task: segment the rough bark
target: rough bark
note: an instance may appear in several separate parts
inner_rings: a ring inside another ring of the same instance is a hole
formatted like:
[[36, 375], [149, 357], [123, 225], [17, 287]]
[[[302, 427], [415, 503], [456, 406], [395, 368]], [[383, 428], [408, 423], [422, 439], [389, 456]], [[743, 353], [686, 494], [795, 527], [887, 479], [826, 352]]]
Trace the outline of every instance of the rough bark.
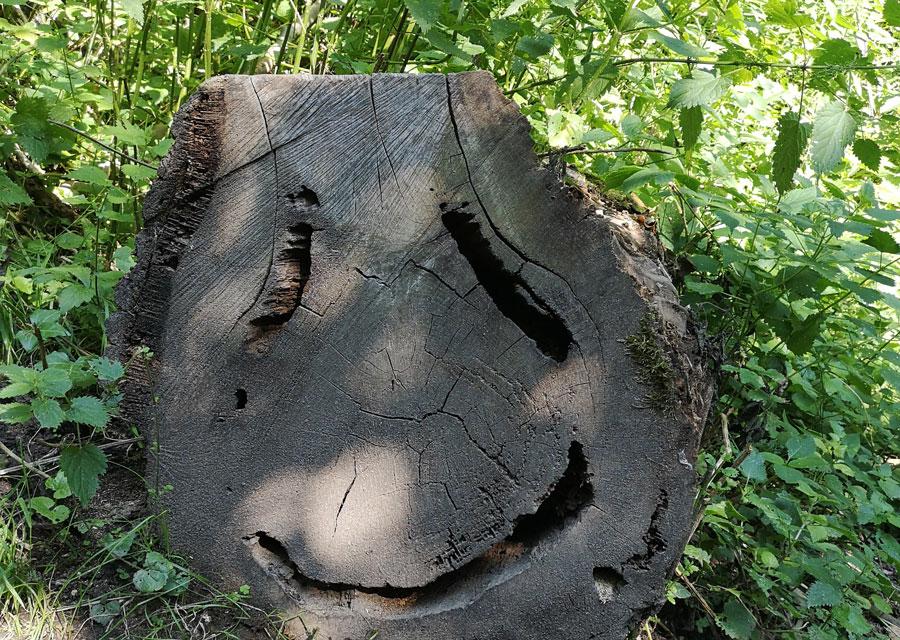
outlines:
[[[147, 199], [136, 267], [119, 288], [120, 310], [110, 326], [116, 352], [130, 363], [123, 408], [152, 441], [159, 484], [173, 486], [162, 498], [174, 547], [226, 589], [249, 583], [256, 603], [300, 615], [298, 624], [318, 638], [367, 638], [372, 630], [389, 639], [620, 638], [656, 606], [689, 531], [696, 448], [712, 389], [692, 331], [647, 232], [628, 216], [572, 191], [537, 163], [526, 121], [485, 72], [458, 75], [288, 76], [219, 77], [206, 83], [182, 109], [172, 130], [177, 139]], [[134, 355], [144, 345], [155, 354], [149, 359]]]

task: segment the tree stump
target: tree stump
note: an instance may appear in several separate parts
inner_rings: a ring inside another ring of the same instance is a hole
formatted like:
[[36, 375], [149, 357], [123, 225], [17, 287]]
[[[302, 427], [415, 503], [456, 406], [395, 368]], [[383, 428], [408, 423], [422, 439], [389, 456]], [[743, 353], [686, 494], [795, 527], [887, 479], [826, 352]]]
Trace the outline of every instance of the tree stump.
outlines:
[[172, 129], [176, 140], [147, 199], [136, 267], [119, 288], [120, 311], [110, 323], [115, 352], [130, 363], [122, 410], [143, 429], [155, 453], [148, 475], [159, 479], [173, 547], [225, 589], [247, 584], [257, 605], [300, 615], [301, 632], [320, 638], [451, 639], [621, 638], [657, 606], [689, 532], [695, 475], [692, 466], [712, 387], [686, 316], [653, 247], [653, 236], [632, 219], [573, 191], [537, 163], [526, 121], [485, 72], [452, 75], [294, 76], [218, 77], [204, 84], [180, 112]]

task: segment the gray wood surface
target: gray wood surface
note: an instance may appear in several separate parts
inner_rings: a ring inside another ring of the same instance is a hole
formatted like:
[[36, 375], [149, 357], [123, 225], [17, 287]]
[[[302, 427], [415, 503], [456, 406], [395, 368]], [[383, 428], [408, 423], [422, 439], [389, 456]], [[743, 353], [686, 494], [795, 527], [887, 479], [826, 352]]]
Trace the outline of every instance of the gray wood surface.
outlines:
[[[256, 603], [296, 615], [300, 637], [317, 628], [316, 638], [365, 638], [373, 629], [384, 639], [619, 638], [656, 607], [690, 528], [694, 457], [711, 389], [676, 295], [643, 230], [627, 218], [572, 193], [536, 162], [526, 121], [485, 72], [453, 75], [297, 76], [225, 76], [206, 82], [184, 107], [172, 129], [177, 141], [148, 197], [136, 268], [119, 288], [120, 308], [109, 327], [118, 356], [131, 360], [123, 409], [159, 447], [149, 473], [173, 488], [163, 496], [173, 546], [226, 589], [249, 583]], [[655, 390], [634, 350], [635, 337], [648, 335], [672, 378]], [[142, 344], [155, 353], [148, 362], [131, 357]]]

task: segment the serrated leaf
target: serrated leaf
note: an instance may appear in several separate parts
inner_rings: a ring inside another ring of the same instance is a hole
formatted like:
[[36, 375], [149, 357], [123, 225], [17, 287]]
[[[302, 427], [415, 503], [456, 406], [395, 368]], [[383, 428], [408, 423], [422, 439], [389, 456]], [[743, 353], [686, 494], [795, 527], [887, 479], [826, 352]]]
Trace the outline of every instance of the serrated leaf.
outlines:
[[43, 164], [50, 153], [52, 133], [48, 119], [50, 115], [46, 99], [38, 97], [23, 97], [16, 102], [15, 112], [10, 118], [20, 144], [36, 163]]
[[679, 114], [679, 123], [682, 135], [682, 138], [685, 149], [692, 149], [698, 141], [702, 126], [703, 118], [703, 113], [702, 108], [698, 106], [682, 108]]
[[674, 52], [686, 57], [695, 58], [707, 57], [711, 56], [710, 52], [700, 47], [666, 35], [656, 31], [650, 31], [649, 37], [664, 45]]
[[686, 108], [708, 105], [723, 96], [729, 85], [729, 81], [727, 77], [698, 70], [694, 70], [692, 77], [678, 80], [671, 87], [668, 106]]
[[801, 158], [807, 144], [808, 135], [806, 127], [800, 122], [799, 115], [795, 112], [786, 112], [780, 118], [778, 124], [778, 136], [773, 150], [772, 171], [772, 178], [779, 192], [783, 194], [791, 188], [794, 176], [801, 163]]
[[16, 424], [24, 422], [30, 419], [32, 415], [31, 410], [31, 405], [28, 403], [19, 403], [15, 402], [11, 403], [0, 404], [0, 421], [9, 424]]
[[153, 179], [157, 174], [157, 170], [146, 166], [135, 164], [125, 164], [120, 167], [121, 171], [134, 181], [144, 181]]
[[134, 20], [138, 24], [142, 25], [144, 20], [144, 13], [142, 0], [121, 0], [121, 5], [124, 13]]
[[65, 413], [57, 400], [53, 398], [39, 398], [32, 401], [31, 405], [32, 413], [42, 427], [50, 429], [54, 429], [60, 425], [65, 417]]
[[841, 591], [836, 587], [828, 582], [816, 581], [809, 589], [806, 594], [806, 606], [809, 608], [824, 606], [833, 606], [839, 603], [842, 599]]
[[718, 621], [723, 630], [732, 638], [736, 640], [750, 640], [753, 630], [756, 626], [756, 622], [754, 618], [747, 608], [738, 600], [733, 598], [728, 601], [724, 608], [723, 615], [719, 617]]
[[105, 186], [110, 184], [107, 174], [104, 170], [96, 166], [88, 165], [84, 165], [72, 170], [66, 175], [71, 179], [100, 186]]
[[739, 467], [741, 473], [749, 479], [761, 482], [766, 480], [765, 458], [758, 452], [754, 451], [746, 457]]
[[853, 154], [867, 167], [874, 171], [878, 171], [880, 167], [881, 157], [881, 150], [878, 144], [874, 141], [869, 139], [859, 138], [854, 141], [852, 148]]
[[24, 382], [14, 382], [0, 389], [0, 399], [7, 399], [28, 394], [34, 389], [31, 384]]
[[32, 200], [26, 191], [20, 186], [11, 180], [4, 171], [0, 171], [0, 206], [24, 205], [28, 205], [32, 204]]
[[38, 373], [35, 386], [35, 390], [38, 394], [49, 397], [63, 397], [72, 387], [72, 382], [68, 374], [64, 369], [56, 367], [51, 367]]
[[78, 284], [70, 284], [60, 291], [58, 296], [59, 310], [65, 313], [93, 299], [95, 292], [93, 288]]
[[413, 19], [420, 28], [423, 33], [427, 33], [434, 24], [440, 20], [441, 14], [442, 4], [441, 0], [403, 0]]
[[98, 428], [104, 428], [109, 419], [109, 415], [104, 405], [98, 398], [91, 396], [81, 396], [73, 399], [67, 412], [68, 419], [79, 424], [84, 424]]
[[858, 47], [843, 39], [833, 38], [824, 42], [817, 48], [813, 64], [821, 65], [845, 66], [857, 63], [863, 58], [862, 54]]
[[852, 116], [845, 110], [842, 104], [836, 101], [832, 101], [826, 105], [817, 113], [813, 126], [811, 141], [811, 153], [813, 169], [819, 174], [827, 172], [836, 167], [843, 157], [845, 148], [853, 138], [856, 128], [856, 123]]
[[120, 362], [104, 357], [100, 357], [91, 363], [91, 368], [97, 375], [100, 380], [108, 382], [118, 380], [124, 373], [124, 366]]
[[106, 455], [95, 445], [90, 443], [82, 446], [69, 446], [63, 448], [60, 458], [60, 467], [67, 479], [70, 489], [84, 507], [96, 493], [99, 485], [99, 476], [105, 473], [107, 468]]
[[872, 247], [881, 252], [886, 253], [896, 254], [900, 253], [900, 245], [889, 233], [879, 229], [872, 231], [866, 239], [861, 242]]

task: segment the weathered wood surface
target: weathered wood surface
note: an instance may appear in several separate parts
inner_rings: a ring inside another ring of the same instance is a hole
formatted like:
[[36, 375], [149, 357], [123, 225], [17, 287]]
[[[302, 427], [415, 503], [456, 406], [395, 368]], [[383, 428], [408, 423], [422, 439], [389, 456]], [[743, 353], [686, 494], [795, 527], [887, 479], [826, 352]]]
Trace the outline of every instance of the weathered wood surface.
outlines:
[[296, 614], [316, 638], [363, 638], [374, 629], [385, 639], [620, 638], [656, 606], [688, 533], [694, 472], [691, 467], [711, 388], [673, 289], [639, 226], [573, 194], [537, 163], [526, 122], [486, 73], [454, 75], [292, 76], [219, 77], [206, 83], [183, 108], [173, 129], [177, 141], [147, 199], [138, 265], [120, 288], [120, 307], [110, 329], [120, 358], [146, 344], [156, 355], [149, 362], [133, 359], [123, 408], [158, 445], [158, 481], [174, 488], [162, 498], [174, 547], [226, 589], [249, 583], [256, 603]]

